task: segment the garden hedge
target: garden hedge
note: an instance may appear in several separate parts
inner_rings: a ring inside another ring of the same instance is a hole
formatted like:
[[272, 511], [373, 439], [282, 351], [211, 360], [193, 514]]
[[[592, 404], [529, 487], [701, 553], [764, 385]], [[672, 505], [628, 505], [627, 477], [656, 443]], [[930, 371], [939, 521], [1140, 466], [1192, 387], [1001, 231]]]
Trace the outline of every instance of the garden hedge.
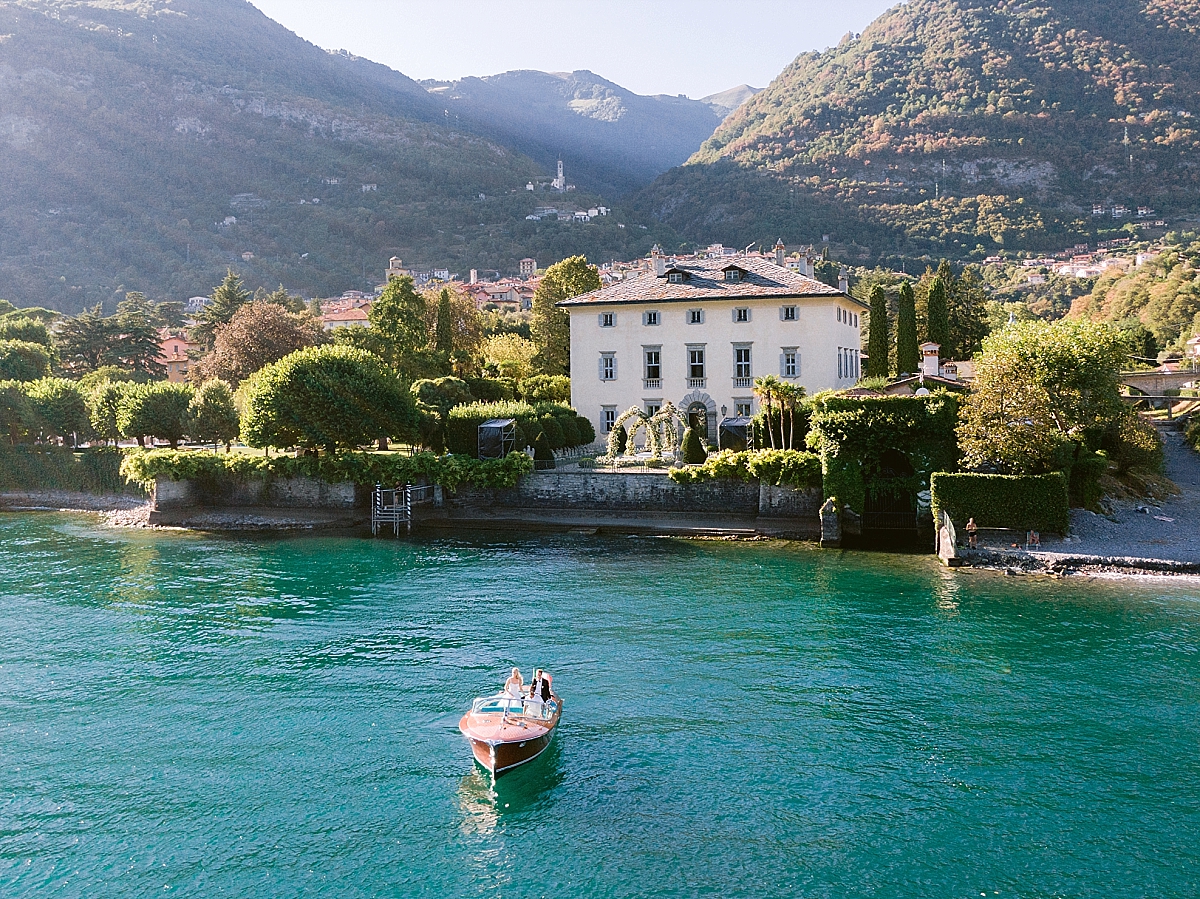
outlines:
[[140, 489], [130, 489], [120, 472], [123, 452], [116, 448], [100, 447], [74, 452], [67, 448], [44, 445], [20, 445], [16, 446], [0, 446], [0, 490], [56, 490], [100, 494], [141, 493]]
[[272, 457], [198, 451], [145, 450], [129, 452], [121, 466], [121, 472], [128, 481], [148, 487], [159, 477], [175, 481], [192, 480], [213, 484], [224, 478], [272, 478], [313, 477], [332, 483], [352, 482], [364, 486], [380, 483], [388, 485], [426, 482], [454, 489], [463, 484], [482, 487], [514, 487], [521, 476], [533, 471], [533, 463], [525, 453], [515, 452], [502, 459], [481, 461], [465, 456], [419, 453], [414, 455], [350, 452], [317, 458], [310, 456], [278, 456]]
[[816, 454], [792, 450], [734, 451], [726, 450], [709, 456], [704, 464], [671, 469], [668, 476], [674, 481], [685, 484], [724, 478], [746, 481], [758, 481], [774, 486], [787, 486], [799, 488], [818, 488], [822, 485], [821, 460]]
[[996, 475], [938, 472], [931, 476], [932, 503], [935, 519], [939, 511], [946, 511], [960, 531], [972, 516], [979, 528], [1007, 528], [1020, 531], [1033, 530], [1062, 534], [1069, 530], [1068, 482], [1062, 473], [1030, 476]]
[[[458, 406], [450, 409], [446, 419], [445, 437], [447, 449], [452, 453], [477, 457], [478, 426], [489, 419], [515, 419], [518, 425], [518, 450], [532, 444], [540, 433], [545, 433], [551, 449], [556, 450], [576, 445], [587, 445], [595, 440], [593, 426], [568, 407], [551, 403], [532, 405], [522, 401], [505, 401], [493, 403], [480, 402]], [[575, 425], [573, 430], [564, 426], [568, 421]], [[568, 435], [579, 443], [567, 442]]]

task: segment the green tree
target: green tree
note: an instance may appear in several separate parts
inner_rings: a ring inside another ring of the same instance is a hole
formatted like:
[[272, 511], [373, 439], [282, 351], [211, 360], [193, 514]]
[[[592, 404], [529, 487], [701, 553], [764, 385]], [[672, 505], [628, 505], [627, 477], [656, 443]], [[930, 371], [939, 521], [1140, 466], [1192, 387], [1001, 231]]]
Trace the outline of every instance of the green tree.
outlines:
[[392, 277], [379, 298], [372, 304], [368, 314], [370, 336], [373, 350], [389, 367], [410, 381], [429, 369], [428, 336], [425, 323], [426, 304], [424, 298], [415, 291], [411, 276]]
[[1071, 320], [1050, 323], [1038, 321], [1015, 323], [987, 338], [977, 359], [973, 390], [963, 403], [958, 432], [964, 467], [1020, 474], [1036, 474], [1054, 470], [1069, 462], [1074, 450], [1070, 444], [1097, 449], [1104, 435], [1124, 414], [1117, 383], [1124, 349], [1119, 332], [1112, 326]]
[[[758, 396], [764, 408], [768, 422], [772, 421], [774, 403], [778, 395], [783, 382], [775, 375], [771, 374], [754, 379], [753, 393]], [[768, 440], [772, 449], [776, 447], [773, 427], [767, 426]]]
[[128, 387], [118, 413], [118, 426], [124, 436], [136, 438], [140, 446], [145, 444], [144, 438], [148, 436], [167, 440], [172, 448], [176, 448], [186, 433], [186, 420], [193, 393], [191, 385], [166, 382], [156, 382]]
[[51, 363], [51, 355], [49, 350], [41, 344], [17, 340], [0, 340], [0, 381], [34, 381], [49, 374]]
[[531, 334], [538, 351], [533, 363], [540, 373], [552, 375], [570, 375], [570, 336], [569, 317], [566, 311], [556, 307], [557, 303], [598, 289], [602, 286], [597, 269], [587, 264], [586, 256], [578, 255], [563, 260], [549, 267], [545, 272], [534, 295], [532, 306]]
[[568, 376], [535, 375], [519, 382], [518, 389], [521, 398], [532, 404], [545, 403], [556, 403], [569, 404], [571, 397], [571, 389], [570, 380]]
[[954, 348], [951, 344], [949, 324], [949, 288], [940, 269], [929, 287], [926, 318], [926, 339], [939, 345], [943, 358], [954, 358]]
[[48, 328], [45, 323], [29, 318], [6, 318], [0, 320], [0, 341], [19, 341], [39, 344], [49, 349], [54, 345]]
[[887, 377], [889, 373], [889, 330], [887, 300], [887, 295], [882, 285], [878, 284], [873, 287], [870, 296], [870, 309], [868, 321], [868, 374], [873, 377]]
[[913, 374], [919, 370], [919, 349], [916, 322], [915, 297], [911, 284], [905, 281], [900, 286], [898, 294], [897, 337], [897, 373], [902, 374]]
[[56, 438], [75, 438], [81, 435], [86, 436], [90, 426], [89, 411], [84, 393], [76, 382], [59, 378], [45, 378], [26, 385], [26, 390], [36, 427], [45, 435]]
[[227, 452], [239, 433], [239, 416], [235, 405], [231, 387], [227, 382], [217, 379], [212, 379], [203, 383], [195, 392], [189, 404], [186, 421], [186, 431], [193, 439], [202, 443], [225, 444]]
[[0, 431], [7, 435], [10, 444], [16, 444], [20, 441], [22, 433], [28, 430], [33, 416], [23, 385], [13, 382], [0, 382]]
[[103, 357], [104, 364], [117, 365], [135, 372], [142, 372], [153, 377], [162, 377], [165, 367], [157, 361], [161, 353], [159, 330], [164, 323], [155, 305], [139, 292], [131, 292], [118, 304], [116, 315], [109, 320], [108, 338], [109, 346]]
[[988, 293], [976, 266], [968, 266], [960, 277], [953, 280], [949, 301], [949, 323], [950, 345], [954, 355], [945, 354], [947, 359], [970, 359], [981, 350], [983, 340], [990, 331], [986, 318]]
[[131, 382], [102, 381], [90, 390], [88, 397], [89, 419], [92, 430], [105, 442], [111, 441], [116, 444], [122, 435], [118, 422], [121, 407]]
[[386, 437], [414, 443], [419, 436], [419, 419], [414, 400], [399, 378], [372, 354], [347, 346], [322, 346], [298, 351], [262, 369], [244, 385], [245, 407], [241, 424], [242, 438], [253, 447], [301, 447], [309, 450], [355, 448]]
[[439, 295], [437, 311], [435, 342], [435, 349], [440, 358], [447, 361], [452, 357], [454, 349], [453, 318], [451, 300], [451, 291], [447, 288], [442, 288]]
[[302, 298], [292, 295], [281, 283], [274, 291], [268, 292], [261, 288], [256, 291], [253, 297], [254, 301], [263, 301], [280, 306], [287, 311], [295, 314], [307, 312], [309, 307]]
[[192, 330], [192, 338], [206, 350], [211, 349], [218, 327], [228, 323], [240, 307], [251, 300], [251, 294], [243, 287], [241, 278], [230, 268], [226, 276], [220, 285], [213, 290], [210, 303], [206, 305], [197, 317], [197, 324]]
[[104, 365], [109, 354], [111, 325], [104, 317], [101, 304], [97, 304], [79, 315], [65, 320], [58, 327], [55, 334], [55, 346], [62, 370], [73, 377], [79, 377]]

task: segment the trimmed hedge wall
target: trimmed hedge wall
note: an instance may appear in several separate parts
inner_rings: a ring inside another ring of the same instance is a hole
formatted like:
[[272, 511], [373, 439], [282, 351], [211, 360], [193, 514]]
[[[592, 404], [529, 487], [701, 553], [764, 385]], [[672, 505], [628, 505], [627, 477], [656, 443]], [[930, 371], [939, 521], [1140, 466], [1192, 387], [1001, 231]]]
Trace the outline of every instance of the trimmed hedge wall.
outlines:
[[508, 488], [515, 487], [520, 477], [533, 471], [533, 463], [525, 453], [515, 452], [502, 459], [481, 461], [465, 456], [440, 456], [430, 453], [412, 455], [351, 452], [317, 458], [309, 456], [256, 456], [198, 451], [144, 450], [129, 452], [121, 466], [121, 473], [131, 482], [148, 487], [160, 476], [174, 481], [191, 480], [212, 484], [224, 478], [267, 478], [312, 477], [332, 483], [352, 482], [360, 485], [417, 483], [423, 481], [453, 489], [463, 484], [481, 487]]
[[0, 446], [0, 490], [57, 490], [100, 494], [141, 493], [140, 489], [129, 487], [120, 473], [123, 452], [117, 448], [101, 447], [74, 452], [66, 448], [38, 445], [19, 445], [15, 446]]
[[670, 469], [669, 476], [675, 482], [685, 484], [725, 478], [746, 481], [759, 481], [774, 486], [785, 486], [799, 488], [816, 488], [822, 485], [821, 462], [816, 454], [791, 450], [735, 451], [727, 450], [709, 456], [703, 464]]
[[974, 517], [977, 527], [1044, 531], [1050, 533], [1066, 533], [1069, 528], [1068, 480], [1060, 473], [1034, 476], [934, 473], [931, 478], [932, 506], [936, 521], [938, 511], [946, 511], [961, 532], [968, 518]]
[[[533, 405], [522, 401], [507, 401], [494, 403], [475, 403], [457, 406], [449, 410], [445, 430], [446, 448], [452, 453], [476, 457], [478, 450], [478, 426], [489, 419], [515, 419], [517, 423], [516, 448], [520, 450], [534, 444], [539, 433], [545, 433], [550, 450], [558, 450], [572, 446], [591, 444], [595, 438], [594, 430], [589, 421], [579, 416], [569, 407], [550, 403]], [[571, 443], [568, 438], [580, 441]]]

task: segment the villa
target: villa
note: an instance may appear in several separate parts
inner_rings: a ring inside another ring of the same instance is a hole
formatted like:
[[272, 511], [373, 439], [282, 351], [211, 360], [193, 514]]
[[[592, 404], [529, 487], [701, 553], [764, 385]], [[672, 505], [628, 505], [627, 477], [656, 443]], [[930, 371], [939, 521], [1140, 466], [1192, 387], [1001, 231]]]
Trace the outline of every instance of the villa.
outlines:
[[775, 260], [749, 255], [673, 260], [654, 254], [654, 271], [559, 303], [570, 315], [572, 406], [592, 421], [599, 435], [609, 432], [620, 413], [635, 405], [652, 414], [670, 400], [690, 422], [715, 441], [721, 418], [753, 415], [758, 409], [753, 390], [754, 378], [769, 374], [813, 392], [851, 387], [860, 377], [860, 314], [868, 305], [833, 287], [785, 267], [782, 246], [778, 246]]

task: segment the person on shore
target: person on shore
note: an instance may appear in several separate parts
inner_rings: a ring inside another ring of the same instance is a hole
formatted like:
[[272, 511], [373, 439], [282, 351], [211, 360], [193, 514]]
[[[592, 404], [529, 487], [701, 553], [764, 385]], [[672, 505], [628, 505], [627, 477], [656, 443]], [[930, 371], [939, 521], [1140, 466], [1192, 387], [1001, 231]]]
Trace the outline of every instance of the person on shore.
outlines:
[[510, 676], [504, 685], [504, 691], [513, 697], [518, 698], [522, 697], [524, 687], [523, 678], [518, 667], [513, 667]]
[[973, 517], [970, 517], [966, 525], [966, 530], [968, 541], [968, 547], [971, 549], [976, 549], [978, 545], [977, 541], [978, 539], [977, 533], [978, 529]]

